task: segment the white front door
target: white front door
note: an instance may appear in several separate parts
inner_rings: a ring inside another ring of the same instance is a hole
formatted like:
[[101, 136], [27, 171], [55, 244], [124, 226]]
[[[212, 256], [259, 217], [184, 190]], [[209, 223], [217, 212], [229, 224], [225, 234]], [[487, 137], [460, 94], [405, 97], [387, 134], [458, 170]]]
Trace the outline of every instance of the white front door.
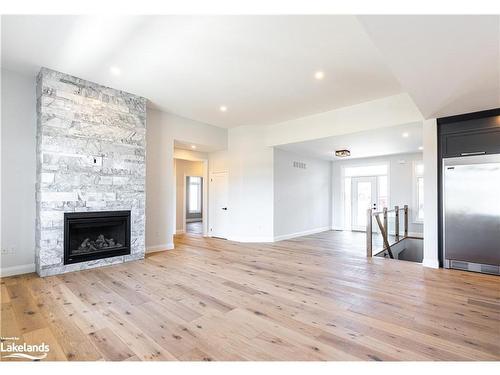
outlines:
[[211, 236], [223, 238], [227, 238], [228, 228], [228, 178], [227, 173], [214, 173], [211, 178], [211, 186], [213, 193], [213, 205], [210, 209], [213, 211], [212, 220], [210, 224], [210, 230]]
[[378, 197], [377, 188], [377, 177], [352, 177], [351, 182], [351, 205], [352, 203], [351, 226], [352, 230], [365, 231], [367, 222], [367, 210], [370, 208], [376, 210], [378, 209], [377, 204]]

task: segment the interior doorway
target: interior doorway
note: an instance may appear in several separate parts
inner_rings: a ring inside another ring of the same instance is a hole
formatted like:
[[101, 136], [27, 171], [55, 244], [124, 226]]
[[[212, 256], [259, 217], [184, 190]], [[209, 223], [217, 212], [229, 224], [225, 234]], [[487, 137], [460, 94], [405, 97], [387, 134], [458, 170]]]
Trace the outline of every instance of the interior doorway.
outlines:
[[175, 178], [174, 201], [174, 233], [180, 235], [186, 233], [203, 236], [207, 236], [208, 218], [208, 188], [206, 182], [208, 178], [208, 160], [197, 160], [189, 155], [178, 152], [179, 158], [174, 158], [174, 174]]

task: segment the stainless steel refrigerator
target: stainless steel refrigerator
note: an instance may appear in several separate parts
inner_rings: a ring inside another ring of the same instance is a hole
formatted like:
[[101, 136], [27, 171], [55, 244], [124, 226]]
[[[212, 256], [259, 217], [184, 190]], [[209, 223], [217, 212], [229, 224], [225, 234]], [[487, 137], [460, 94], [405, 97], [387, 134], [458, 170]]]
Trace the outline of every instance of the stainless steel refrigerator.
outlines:
[[500, 274], [500, 154], [492, 155], [468, 156], [443, 159], [443, 226], [444, 232], [443, 241], [444, 267], [449, 268], [454, 268], [485, 273]]

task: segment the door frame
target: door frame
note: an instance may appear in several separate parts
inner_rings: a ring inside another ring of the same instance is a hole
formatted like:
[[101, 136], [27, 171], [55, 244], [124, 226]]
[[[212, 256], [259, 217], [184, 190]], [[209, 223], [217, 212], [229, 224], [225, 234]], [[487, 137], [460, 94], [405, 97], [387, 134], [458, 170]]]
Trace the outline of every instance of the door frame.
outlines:
[[[225, 176], [229, 178], [229, 175], [227, 171], [222, 171], [220, 172], [211, 172], [209, 175], [209, 180], [207, 185], [210, 185], [209, 203], [211, 207], [215, 207], [215, 192], [213, 188], [213, 178], [216, 176]], [[210, 229], [210, 225], [215, 222], [215, 216], [214, 218], [215, 213], [215, 209], [209, 211], [209, 225], [207, 228], [207, 236], [210, 237], [214, 237], [213, 233]], [[229, 233], [226, 233], [226, 238], [229, 237]], [[228, 181], [228, 190], [229, 188], [229, 180]], [[228, 195], [228, 199], [229, 201], [229, 197]]]
[[173, 198], [173, 233], [176, 234], [186, 233], [186, 178], [189, 174], [184, 174], [182, 185], [183, 191], [183, 211], [182, 218], [183, 222], [181, 231], [177, 232], [177, 177], [176, 164], [175, 159], [200, 162], [203, 163], [202, 177], [203, 181], [202, 190], [202, 217], [203, 237], [207, 237], [208, 235], [210, 207], [208, 188], [208, 184], [205, 182], [209, 180], [208, 164], [208, 160], [199, 158], [174, 158], [174, 175]]
[[[351, 225], [352, 219], [349, 223], [345, 221], [346, 207], [345, 203], [346, 198], [345, 183], [346, 180], [345, 169], [351, 167], [374, 166], [385, 165], [387, 168], [387, 199], [390, 206], [391, 198], [391, 159], [381, 159], [379, 160], [367, 160], [363, 161], [363, 159], [349, 161], [347, 162], [340, 162], [340, 192], [341, 192], [339, 205], [341, 209], [339, 221], [341, 225], [338, 230], [352, 231]], [[332, 199], [332, 212], [335, 212], [334, 199]], [[379, 177], [371, 175], [361, 176], [353, 176], [355, 177]], [[332, 218], [335, 227], [335, 218]], [[351, 210], [350, 206], [349, 210]]]

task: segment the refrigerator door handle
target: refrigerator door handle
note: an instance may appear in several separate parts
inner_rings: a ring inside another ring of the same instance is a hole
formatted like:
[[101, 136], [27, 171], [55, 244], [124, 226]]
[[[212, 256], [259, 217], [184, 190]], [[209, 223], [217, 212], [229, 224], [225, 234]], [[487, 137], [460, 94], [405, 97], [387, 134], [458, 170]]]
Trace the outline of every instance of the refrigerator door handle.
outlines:
[[477, 152], [467, 152], [461, 153], [461, 156], [465, 156], [480, 155], [486, 154], [486, 152], [484, 151], [479, 151]]

